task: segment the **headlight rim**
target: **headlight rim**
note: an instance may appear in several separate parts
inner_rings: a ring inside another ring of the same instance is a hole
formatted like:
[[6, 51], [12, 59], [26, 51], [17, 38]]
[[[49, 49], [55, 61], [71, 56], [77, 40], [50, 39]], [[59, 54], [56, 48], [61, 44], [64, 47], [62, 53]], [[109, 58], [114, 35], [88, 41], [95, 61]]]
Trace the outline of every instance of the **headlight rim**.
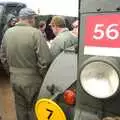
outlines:
[[[80, 86], [85, 93], [90, 96], [94, 98], [103, 100], [108, 99], [115, 98], [113, 97], [117, 96], [118, 93], [120, 93], [120, 68], [117, 68], [119, 67], [115, 64], [113, 64], [117, 62], [118, 65], [118, 60], [116, 61], [117, 60], [111, 57], [106, 57], [98, 56], [94, 56], [96, 57], [91, 57], [86, 60], [81, 66], [79, 70], [79, 80], [78, 78], [79, 84]], [[86, 66], [91, 63], [93, 63], [94, 62], [102, 62], [111, 66], [116, 72], [118, 76], [119, 80], [119, 84], [117, 89], [115, 93], [112, 95], [108, 97], [102, 98], [95, 97], [90, 94], [83, 88], [80, 78], [82, 71], [85, 67]]]

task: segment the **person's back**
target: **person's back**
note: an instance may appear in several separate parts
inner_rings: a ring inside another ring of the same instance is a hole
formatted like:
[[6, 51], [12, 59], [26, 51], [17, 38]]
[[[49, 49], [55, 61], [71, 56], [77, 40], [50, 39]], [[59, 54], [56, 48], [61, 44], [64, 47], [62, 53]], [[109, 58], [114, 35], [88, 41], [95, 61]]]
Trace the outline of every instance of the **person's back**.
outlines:
[[60, 16], [54, 16], [52, 19], [51, 24], [50, 24], [54, 33], [55, 35], [56, 33], [56, 36], [53, 40], [52, 45], [51, 43], [51, 47], [50, 49], [52, 54], [54, 58], [66, 48], [70, 47], [76, 44], [77, 44], [78, 38], [78, 37], [73, 35], [66, 27], [64, 18], [63, 18]]
[[11, 28], [6, 31], [2, 41], [1, 50], [1, 62], [4, 64], [8, 63], [9, 68], [10, 72], [10, 79], [13, 90], [15, 97], [16, 110], [17, 116], [17, 120], [34, 120], [35, 118], [33, 110], [34, 108], [34, 103], [37, 99], [38, 94], [43, 81], [44, 76], [47, 71], [48, 67], [51, 62], [51, 55], [47, 45], [43, 37], [40, 32], [40, 31], [35, 28], [31, 27], [35, 24], [35, 12], [30, 9], [26, 8], [25, 8], [20, 11], [20, 19], [18, 23], [17, 23], [15, 27]]
[[[36, 48], [35, 47], [37, 43], [38, 40], [40, 39], [39, 34], [40, 34], [39, 30], [36, 29], [30, 26], [25, 26], [21, 24], [17, 24], [14, 28], [10, 28], [6, 33], [5, 36], [10, 40], [6, 41], [6, 43], [8, 47], [7, 49], [9, 56], [8, 55], [9, 65], [10, 67], [23, 68], [35, 69], [36, 68], [36, 64], [37, 60], [36, 57], [36, 53], [34, 52]], [[36, 39], [33, 39], [34, 38]]]

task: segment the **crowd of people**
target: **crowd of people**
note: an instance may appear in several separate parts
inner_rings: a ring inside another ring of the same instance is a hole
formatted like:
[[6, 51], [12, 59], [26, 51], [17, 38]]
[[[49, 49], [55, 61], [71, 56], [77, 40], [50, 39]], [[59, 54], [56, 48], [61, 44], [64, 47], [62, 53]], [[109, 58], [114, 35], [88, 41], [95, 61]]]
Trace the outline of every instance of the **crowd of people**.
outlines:
[[[65, 49], [72, 46], [77, 44], [78, 42], [78, 32], [79, 20], [76, 20], [71, 24], [72, 30], [69, 30], [66, 25], [66, 21], [64, 17], [62, 16], [54, 16], [47, 21], [40, 21], [39, 25], [39, 29], [35, 28], [34, 29], [35, 23], [35, 18], [37, 14], [31, 9], [27, 8], [23, 8], [19, 13], [18, 19], [16, 19], [12, 14], [8, 15], [7, 21], [7, 25], [4, 27], [3, 32], [3, 36], [2, 43], [0, 49], [0, 58], [3, 65], [6, 71], [10, 77], [10, 80], [14, 95], [15, 101], [17, 120], [36, 120], [36, 117], [34, 111], [34, 106], [41, 87], [44, 80], [45, 75], [50, 65], [55, 58]], [[102, 119], [105, 120], [120, 120], [120, 117], [106, 117]], [[48, 33], [50, 34], [48, 37]]]
[[9, 15], [9, 18], [7, 22], [8, 23], [3, 30], [3, 36], [2, 43], [0, 49], [0, 56], [1, 62], [10, 77], [10, 80], [14, 95], [15, 99], [16, 112], [17, 116], [17, 120], [35, 120], [36, 118], [35, 114], [34, 113], [34, 105], [35, 103], [46, 73], [50, 65], [57, 55], [58, 55], [65, 49], [73, 45], [77, 44], [78, 37], [77, 33], [78, 21], [77, 24], [73, 24], [73, 31], [68, 30], [64, 17], [60, 16], [53, 16], [49, 24], [49, 25], [54, 35], [53, 37], [52, 35], [52, 39], [48, 40], [47, 36], [46, 27], [46, 22], [44, 21], [40, 21], [39, 25], [39, 29], [35, 28], [35, 18], [37, 15], [32, 9], [26, 8], [24, 8], [20, 10], [19, 14], [18, 19], [15, 19], [15, 16]]

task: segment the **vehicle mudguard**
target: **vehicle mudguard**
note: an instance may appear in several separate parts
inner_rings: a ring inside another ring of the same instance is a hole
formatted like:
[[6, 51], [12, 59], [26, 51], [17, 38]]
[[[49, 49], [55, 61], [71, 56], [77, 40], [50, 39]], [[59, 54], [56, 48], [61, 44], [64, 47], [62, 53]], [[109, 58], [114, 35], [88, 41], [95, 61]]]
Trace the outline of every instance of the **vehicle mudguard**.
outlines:
[[46, 75], [42, 86], [40, 90], [40, 92], [38, 98], [38, 99], [41, 98], [50, 97], [55, 94], [50, 92], [53, 92], [49, 89], [56, 89], [52, 91], [55, 91], [64, 92], [64, 90], [65, 90], [71, 86], [71, 84], [75, 82], [77, 75], [77, 54], [75, 54], [74, 49], [74, 47], [71, 48], [67, 49], [64, 51], [59, 55], [58, 55], [51, 65]]

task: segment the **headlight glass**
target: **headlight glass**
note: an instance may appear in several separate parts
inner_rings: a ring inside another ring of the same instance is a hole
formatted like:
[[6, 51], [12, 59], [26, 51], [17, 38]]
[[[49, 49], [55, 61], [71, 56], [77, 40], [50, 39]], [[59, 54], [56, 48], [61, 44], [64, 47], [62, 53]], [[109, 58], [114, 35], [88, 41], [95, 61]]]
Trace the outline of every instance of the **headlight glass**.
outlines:
[[81, 72], [80, 77], [80, 81], [83, 88], [87, 93], [94, 97], [99, 98], [106, 98], [110, 97], [114, 94], [115, 94], [118, 89], [119, 85], [119, 77], [116, 70], [110, 65], [104, 62], [92, 62], [90, 63], [85, 66], [84, 67]]

